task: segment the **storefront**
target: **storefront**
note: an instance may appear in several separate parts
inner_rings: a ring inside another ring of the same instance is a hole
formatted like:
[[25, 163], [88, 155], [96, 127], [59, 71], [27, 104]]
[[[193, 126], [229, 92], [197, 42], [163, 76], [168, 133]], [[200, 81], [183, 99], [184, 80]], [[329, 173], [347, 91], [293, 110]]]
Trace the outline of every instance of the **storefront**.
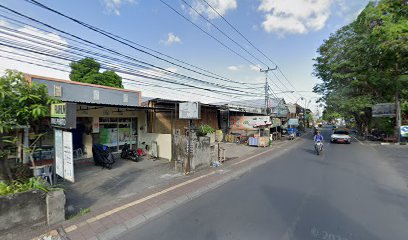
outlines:
[[[120, 89], [96, 85], [29, 75], [26, 75], [26, 79], [31, 82], [47, 85], [48, 90], [48, 94], [62, 100], [64, 102], [76, 103], [76, 127], [69, 130], [72, 134], [73, 144], [74, 159], [88, 158], [92, 157], [92, 148], [93, 144], [100, 144], [109, 147], [112, 152], [119, 152], [125, 143], [130, 144], [132, 148], [140, 147], [140, 135], [145, 132], [146, 126], [146, 110], [141, 107], [141, 92], [124, 89]], [[53, 142], [53, 131], [48, 131], [40, 141], [52, 146]], [[42, 128], [51, 129], [50, 121], [44, 121]], [[39, 158], [44, 158], [40, 155]]]

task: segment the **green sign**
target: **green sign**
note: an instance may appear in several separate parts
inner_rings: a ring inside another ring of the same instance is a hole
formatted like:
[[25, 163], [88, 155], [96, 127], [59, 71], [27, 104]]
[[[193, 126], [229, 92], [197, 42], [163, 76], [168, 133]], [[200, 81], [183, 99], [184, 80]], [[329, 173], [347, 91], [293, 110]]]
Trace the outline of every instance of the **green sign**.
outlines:
[[76, 128], [76, 103], [60, 103], [56, 104], [51, 104], [51, 125], [55, 127], [63, 128], [72, 129]]
[[65, 118], [66, 116], [66, 103], [59, 103], [57, 104], [51, 104], [51, 117], [60, 118]]

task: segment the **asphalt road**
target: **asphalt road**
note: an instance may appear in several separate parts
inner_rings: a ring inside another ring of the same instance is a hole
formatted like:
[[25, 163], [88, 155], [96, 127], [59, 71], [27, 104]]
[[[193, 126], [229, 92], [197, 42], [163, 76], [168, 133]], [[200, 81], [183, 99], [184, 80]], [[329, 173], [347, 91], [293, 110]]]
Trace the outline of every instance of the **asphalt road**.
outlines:
[[[408, 194], [406, 180], [383, 158], [381, 153], [374, 148], [355, 141], [350, 144], [331, 144], [326, 141], [324, 153], [318, 157], [314, 152], [312, 140], [304, 138], [297, 147], [259, 167], [252, 170], [243, 176], [201, 196], [140, 227], [125, 233], [120, 239], [156, 240], [165, 239], [270, 239], [358, 240], [375, 240], [379, 239], [392, 240], [408, 240]], [[324, 130], [323, 135], [328, 139], [329, 130]]]

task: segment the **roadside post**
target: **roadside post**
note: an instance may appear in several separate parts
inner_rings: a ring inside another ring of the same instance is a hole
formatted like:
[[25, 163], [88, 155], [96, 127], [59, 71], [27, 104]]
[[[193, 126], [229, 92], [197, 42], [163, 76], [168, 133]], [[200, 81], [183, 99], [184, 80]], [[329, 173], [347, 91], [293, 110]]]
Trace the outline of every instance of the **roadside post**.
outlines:
[[71, 129], [76, 129], [76, 103], [59, 103], [57, 104], [51, 104], [51, 125], [54, 130], [54, 149], [55, 147], [54, 155], [53, 182], [56, 183], [57, 181], [57, 175], [69, 181], [73, 182], [75, 181], [74, 174], [73, 146], [73, 141]]
[[185, 174], [189, 174], [191, 169], [191, 160], [193, 151], [192, 138], [191, 139], [192, 131], [192, 120], [197, 119], [201, 119], [201, 106], [199, 102], [182, 102], [184, 103], [179, 103], [179, 119], [185, 119], [189, 120], [188, 129], [188, 133], [187, 154], [187, 161], [185, 165]]

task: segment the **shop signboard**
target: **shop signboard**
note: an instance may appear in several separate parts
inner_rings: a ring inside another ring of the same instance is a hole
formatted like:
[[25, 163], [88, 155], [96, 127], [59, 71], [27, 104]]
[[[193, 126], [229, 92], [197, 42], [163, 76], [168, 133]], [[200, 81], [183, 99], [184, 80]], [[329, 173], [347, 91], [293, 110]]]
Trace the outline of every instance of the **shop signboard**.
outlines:
[[372, 116], [375, 117], [393, 117], [397, 114], [396, 113], [395, 103], [382, 103], [380, 104], [375, 104], [372, 108]]
[[274, 118], [272, 119], [272, 123], [271, 127], [278, 127], [282, 125], [281, 120], [278, 118]]
[[73, 153], [73, 142], [72, 133], [64, 130], [63, 135], [63, 158], [64, 178], [69, 181], [74, 182], [74, 172]]
[[287, 124], [290, 126], [298, 126], [299, 124], [299, 120], [296, 118], [292, 118], [288, 120]]
[[64, 170], [63, 151], [63, 134], [62, 130], [56, 129], [55, 130], [54, 134], [55, 150], [55, 158], [56, 174], [62, 177], [64, 177]]
[[74, 182], [74, 174], [73, 153], [73, 143], [72, 132], [67, 131], [63, 131], [59, 129], [54, 129], [55, 152], [55, 173], [60, 176], [69, 181]]
[[230, 126], [232, 130], [255, 130], [255, 127], [258, 126], [268, 124], [272, 124], [270, 116], [230, 116]]
[[182, 102], [184, 103], [179, 103], [179, 119], [201, 119], [201, 104], [200, 106], [199, 102]]
[[76, 103], [59, 103], [55, 104], [51, 104], [51, 126], [56, 127], [68, 129], [75, 129], [76, 127]]
[[404, 126], [402, 126], [400, 127], [400, 131], [401, 137], [408, 138], [408, 125]]

